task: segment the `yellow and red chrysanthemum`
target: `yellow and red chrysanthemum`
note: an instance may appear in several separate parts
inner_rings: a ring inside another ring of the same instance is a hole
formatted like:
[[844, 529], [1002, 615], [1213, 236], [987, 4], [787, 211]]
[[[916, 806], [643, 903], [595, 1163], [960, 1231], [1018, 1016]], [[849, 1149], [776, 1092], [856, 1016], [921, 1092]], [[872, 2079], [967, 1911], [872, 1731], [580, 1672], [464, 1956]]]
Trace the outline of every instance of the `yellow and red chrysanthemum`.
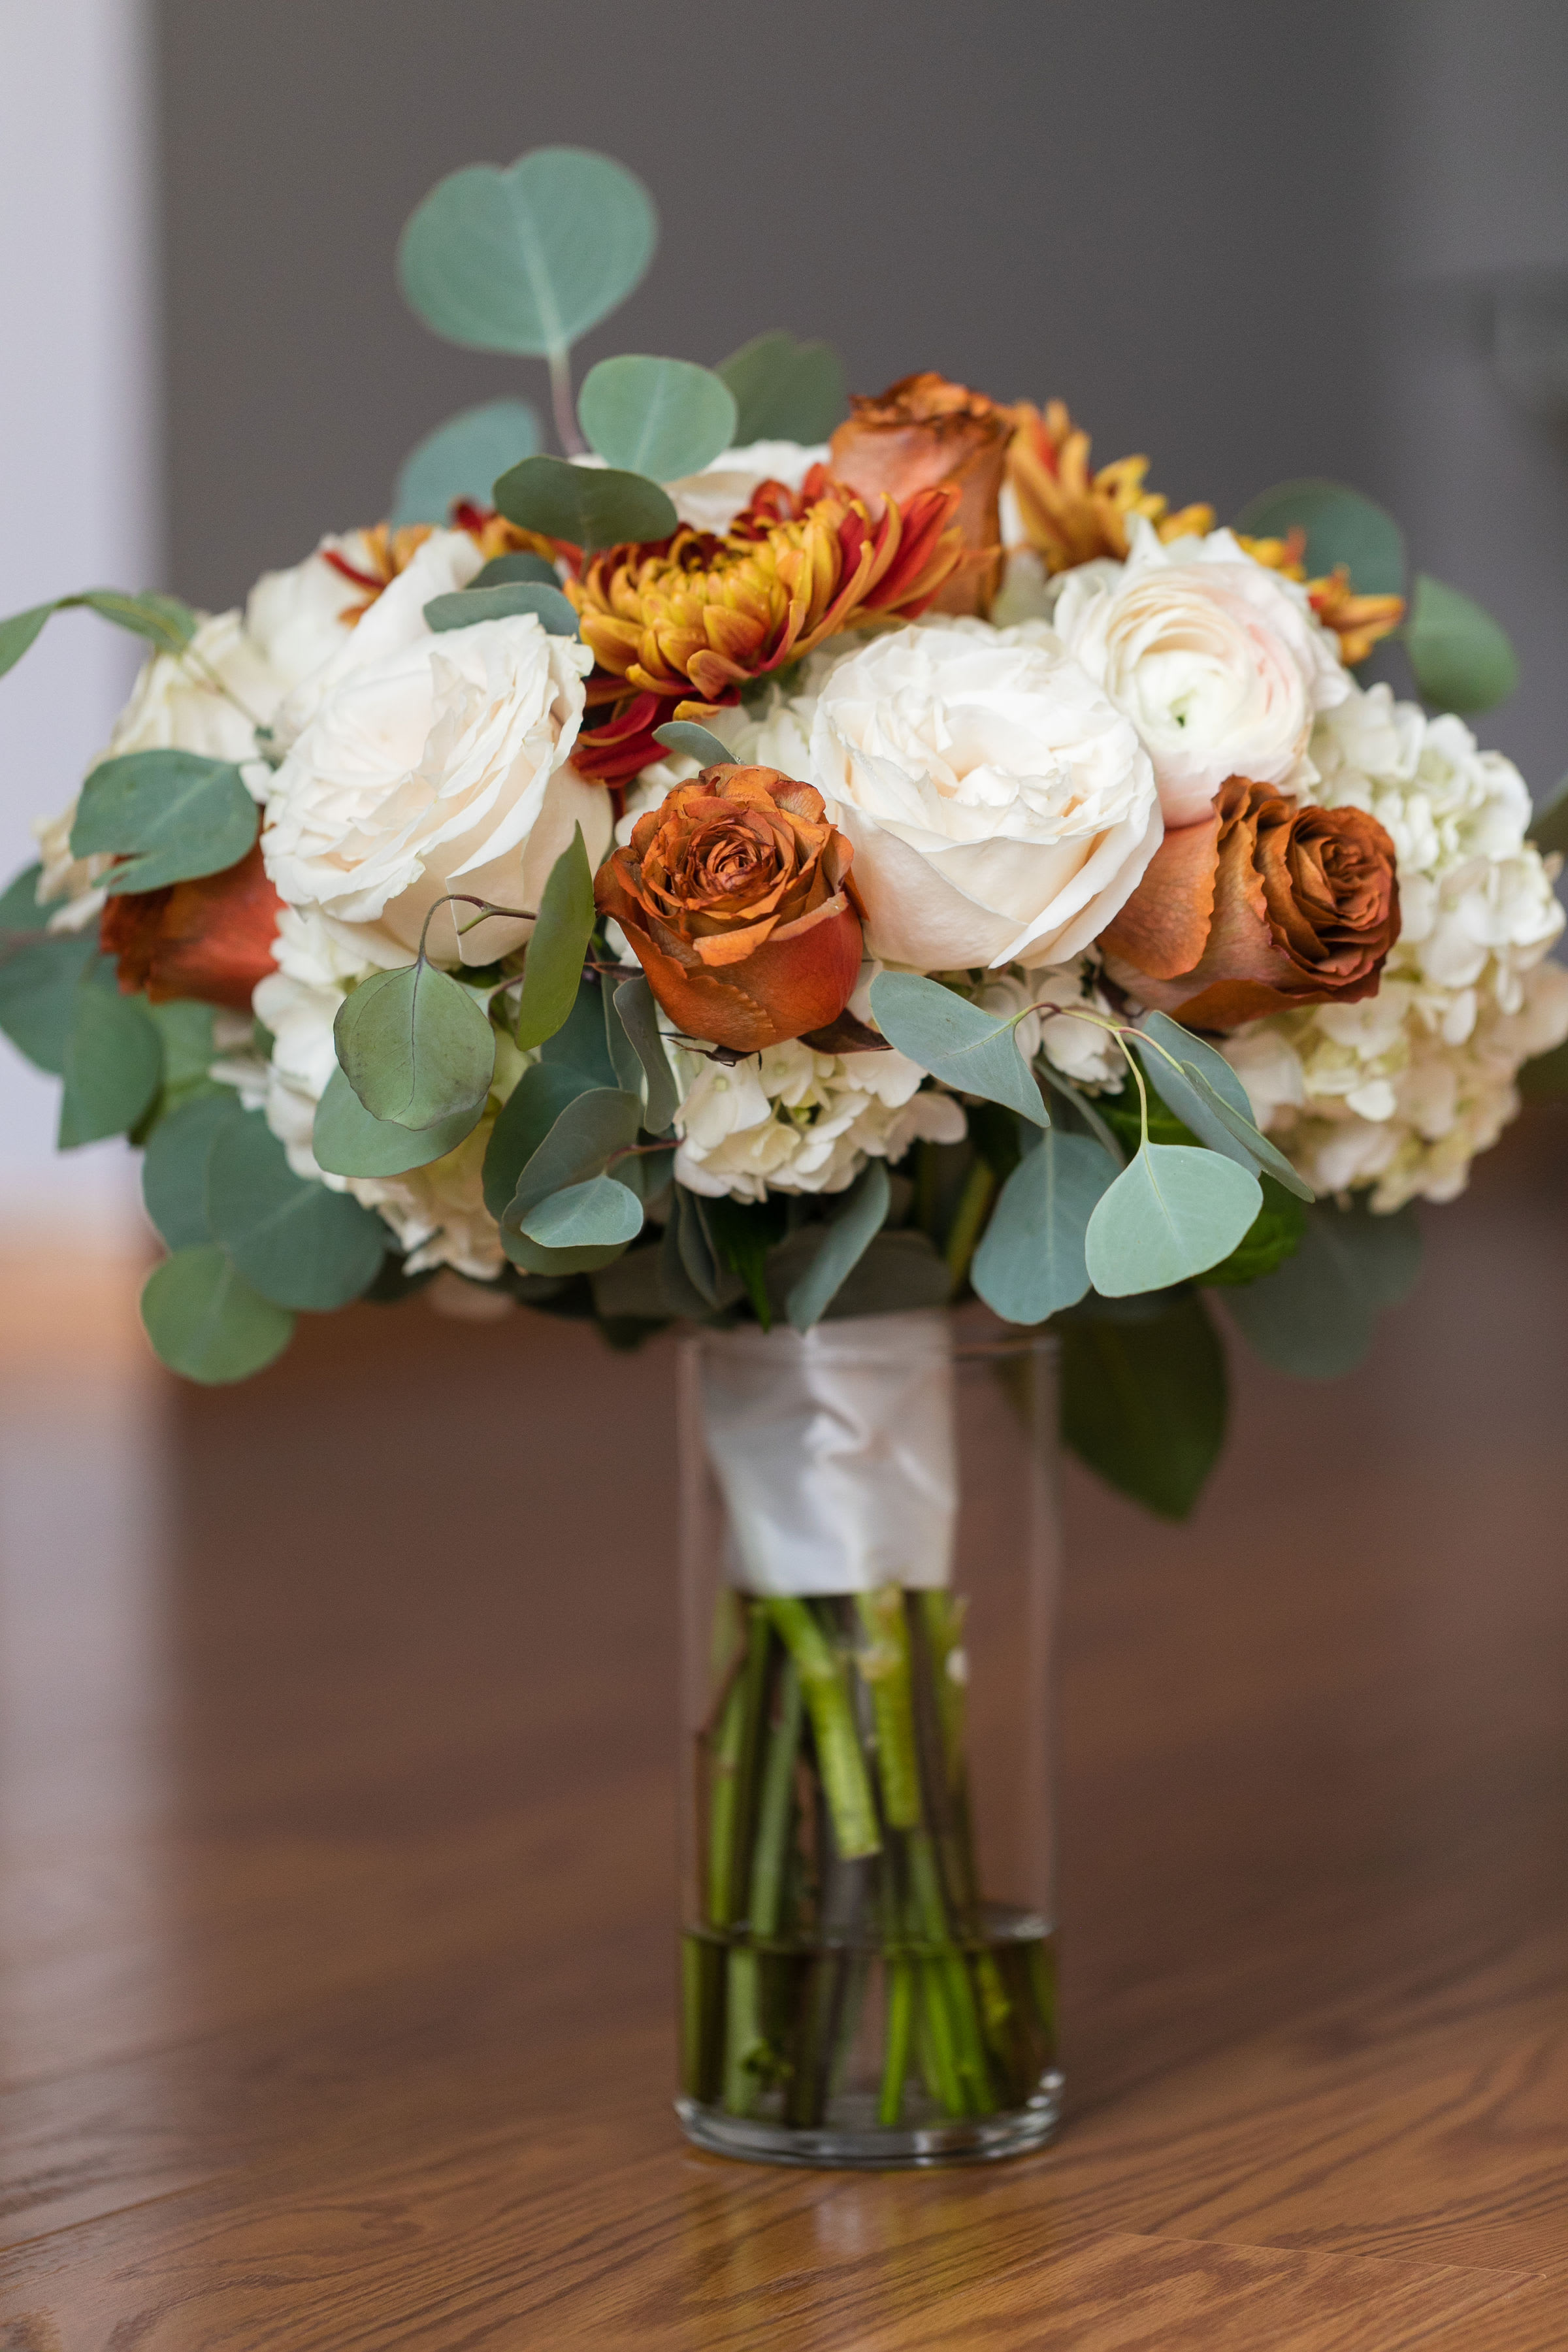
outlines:
[[1143, 488], [1150, 460], [1141, 456], [1125, 457], [1090, 473], [1090, 436], [1073, 423], [1065, 403], [1052, 400], [1043, 414], [1029, 404], [1020, 404], [1017, 413], [1021, 420], [1008, 450], [1008, 475], [1027, 539], [1053, 574], [1102, 556], [1124, 561], [1129, 552], [1128, 525], [1134, 514], [1148, 520], [1163, 541], [1214, 529], [1214, 509], [1200, 502], [1171, 514], [1166, 498]]
[[1329, 574], [1307, 581], [1304, 562], [1306, 532], [1298, 526], [1285, 538], [1258, 538], [1240, 535], [1240, 543], [1257, 562], [1306, 585], [1309, 599], [1319, 620], [1339, 636], [1342, 661], [1353, 667], [1364, 660], [1374, 646], [1399, 625], [1405, 612], [1405, 599], [1397, 593], [1359, 594], [1353, 591], [1349, 567], [1341, 563]]

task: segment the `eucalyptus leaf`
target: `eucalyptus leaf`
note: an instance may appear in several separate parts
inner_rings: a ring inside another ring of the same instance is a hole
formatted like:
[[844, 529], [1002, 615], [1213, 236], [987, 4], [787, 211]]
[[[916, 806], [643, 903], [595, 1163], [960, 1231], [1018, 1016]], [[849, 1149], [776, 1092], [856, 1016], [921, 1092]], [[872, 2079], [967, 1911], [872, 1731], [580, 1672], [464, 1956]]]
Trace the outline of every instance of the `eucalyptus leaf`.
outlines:
[[178, 1250], [153, 1271], [143, 1287], [141, 1301], [142, 1319], [153, 1350], [166, 1366], [187, 1379], [207, 1385], [243, 1380], [270, 1363], [288, 1344], [294, 1328], [294, 1316], [259, 1297], [240, 1276], [218, 1245], [209, 1244]]
[[163, 1075], [158, 1114], [163, 1117], [197, 1090], [210, 1092], [215, 1085], [209, 1074], [216, 1054], [214, 1033], [214, 1007], [203, 1001], [177, 999], [157, 1004], [146, 1004], [147, 1013], [159, 1032], [163, 1051]]
[[660, 1281], [661, 1239], [618, 1256], [602, 1274], [595, 1274], [592, 1286], [595, 1310], [602, 1321], [629, 1319], [651, 1324], [667, 1322], [671, 1313]]
[[1216, 1050], [1161, 1013], [1147, 1013], [1138, 1024], [1138, 1049], [1145, 1072], [1169, 1109], [1205, 1145], [1246, 1169], [1264, 1169], [1299, 1198], [1310, 1202], [1316, 1194], [1289, 1161], [1255, 1126], [1247, 1096], [1235, 1071]]
[[426, 963], [374, 974], [346, 996], [334, 1021], [334, 1036], [339, 1062], [363, 1107], [374, 1117], [413, 1129], [432, 1129], [483, 1104], [494, 1074], [495, 1037], [489, 1020], [471, 993], [450, 976]]
[[1052, 1128], [1037, 1140], [1006, 1180], [971, 1265], [971, 1281], [980, 1298], [1005, 1320], [1025, 1326], [1037, 1324], [1083, 1297], [1090, 1286], [1084, 1244], [1089, 1220], [1100, 1198], [1117, 1177], [1117, 1164], [1095, 1140]]
[[1326, 1380], [1340, 1377], [1362, 1360], [1371, 1345], [1379, 1310], [1398, 1303], [1406, 1295], [1420, 1266], [1419, 1224], [1411, 1211], [1379, 1219], [1363, 1204], [1347, 1209], [1323, 1202], [1308, 1213], [1305, 1232], [1296, 1251], [1277, 1271], [1247, 1286], [1226, 1292], [1225, 1304], [1256, 1353], [1275, 1368], [1301, 1378]]
[[0, 621], [0, 677], [15, 666], [36, 640], [57, 608], [53, 602], [26, 609]]
[[237, 1095], [226, 1088], [220, 1093], [202, 1096], [175, 1108], [154, 1128], [147, 1144], [142, 1165], [142, 1191], [147, 1214], [167, 1248], [174, 1251], [202, 1245], [212, 1239], [205, 1204], [205, 1166], [216, 1130], [228, 1120], [243, 1116]]
[[1441, 709], [1464, 714], [1482, 712], [1511, 696], [1519, 681], [1518, 660], [1504, 631], [1481, 606], [1458, 590], [1424, 573], [1416, 577], [1404, 640], [1422, 696]]
[[625, 470], [575, 466], [552, 457], [539, 455], [511, 468], [495, 482], [493, 495], [500, 512], [521, 528], [590, 550], [626, 541], [659, 541], [672, 535], [679, 522], [673, 504], [659, 484]]
[[63, 932], [33, 939], [0, 958], [0, 1028], [35, 1066], [54, 1076], [63, 1075], [79, 982], [99, 950], [95, 925], [80, 932]]
[[646, 1077], [646, 1107], [642, 1124], [649, 1134], [664, 1134], [671, 1127], [680, 1097], [658, 1021], [656, 1002], [645, 974], [639, 972], [616, 987], [614, 1004], [625, 1032], [636, 1050]]
[[586, 1078], [572, 1065], [541, 1061], [526, 1070], [499, 1112], [486, 1152], [482, 1178], [485, 1206], [498, 1224], [511, 1202], [521, 1171], [570, 1102], [589, 1090], [595, 1081]]
[[402, 466], [394, 492], [392, 520], [394, 526], [425, 523], [446, 525], [454, 503], [465, 500], [482, 507], [489, 504], [490, 488], [498, 475], [538, 451], [541, 437], [538, 418], [530, 404], [514, 398], [502, 398], [468, 409], [448, 420], [418, 444]]
[[1199, 1299], [1184, 1296], [1162, 1305], [1156, 1312], [1131, 1320], [1088, 1314], [1069, 1319], [1061, 1336], [1061, 1425], [1064, 1441], [1108, 1484], [1162, 1516], [1179, 1520], [1188, 1516], [1223, 1446], [1227, 1412], [1227, 1388], [1224, 1350]]
[[276, 1307], [328, 1312], [359, 1297], [381, 1271], [387, 1233], [377, 1216], [347, 1194], [300, 1177], [289, 1166], [284, 1148], [258, 1110], [216, 1125], [205, 1166], [205, 1203], [209, 1228], [245, 1282]]
[[685, 720], [670, 720], [653, 730], [654, 740], [671, 751], [693, 758], [704, 768], [715, 764], [735, 764], [733, 753], [711, 730], [697, 722]]
[[1236, 531], [1256, 537], [1286, 537], [1294, 526], [1303, 527], [1307, 535], [1305, 567], [1309, 578], [1325, 575], [1342, 563], [1348, 567], [1354, 589], [1360, 593], [1404, 593], [1405, 561], [1402, 532], [1392, 515], [1363, 494], [1331, 479], [1303, 478], [1279, 484], [1250, 499], [1235, 524]]
[[576, 1002], [595, 918], [593, 870], [587, 854], [580, 824], [574, 825], [571, 843], [554, 861], [541, 897], [537, 918], [526, 949], [523, 978], [514, 1034], [517, 1045], [524, 1051], [541, 1045], [564, 1025]]
[[1555, 853], [1568, 856], [1568, 777], [1564, 777], [1550, 798], [1534, 814], [1530, 828], [1530, 837], [1543, 856]]
[[626, 1185], [602, 1174], [558, 1191], [539, 1202], [521, 1222], [519, 1229], [527, 1238], [552, 1249], [611, 1245], [632, 1242], [643, 1227], [642, 1203]]
[[258, 836], [261, 814], [236, 764], [181, 750], [153, 749], [104, 761], [92, 770], [83, 784], [69, 837], [73, 856], [109, 853], [122, 859], [103, 878], [108, 893], [143, 892], [228, 869], [247, 855]]
[[1069, 1106], [1071, 1113], [1101, 1146], [1118, 1169], [1126, 1164], [1127, 1150], [1113, 1127], [1092, 1099], [1061, 1074], [1043, 1055], [1037, 1059], [1036, 1069], [1049, 1088]]
[[616, 1087], [641, 1095], [646, 1093], [646, 1075], [641, 1058], [624, 1024], [608, 975], [601, 981], [599, 991], [606, 1050]]
[[799, 342], [786, 331], [773, 331], [757, 336], [724, 361], [718, 371], [734, 396], [739, 413], [733, 436], [739, 446], [763, 440], [784, 440], [811, 445], [826, 440], [847, 411], [843, 367], [833, 349], [824, 341]]
[[403, 233], [397, 261], [402, 289], [412, 308], [439, 334], [466, 347], [533, 356], [560, 353], [616, 307], [642, 278], [657, 244], [657, 215], [647, 191], [635, 175], [608, 157], [573, 147], [533, 150], [505, 169], [481, 164], [458, 172], [438, 184], [414, 212]]
[[476, 1127], [483, 1111], [482, 1102], [431, 1127], [417, 1129], [375, 1118], [363, 1107], [342, 1067], [333, 1068], [315, 1113], [311, 1147], [317, 1164], [329, 1173], [355, 1178], [377, 1178], [404, 1173], [431, 1164], [457, 1148]]
[[137, 593], [110, 589], [87, 589], [26, 610], [0, 622], [0, 677], [16, 665], [36, 640], [53, 614], [65, 609], [89, 608], [110, 622], [149, 640], [161, 651], [177, 655], [191, 639], [196, 627], [196, 615], [180, 600], [151, 592]]
[[[876, 1234], [831, 1300], [824, 1320], [849, 1319], [866, 1315], [909, 1312], [946, 1307], [952, 1293], [952, 1273], [928, 1237], [916, 1230], [882, 1230]], [[780, 1313], [784, 1312], [789, 1296], [812, 1265], [817, 1228], [806, 1224], [795, 1231], [769, 1257], [766, 1271], [769, 1293]]]
[[1007, 1106], [1042, 1128], [1050, 1120], [1039, 1090], [1017, 1046], [1016, 1021], [989, 1014], [939, 983], [917, 975], [883, 971], [871, 983], [871, 1013], [888, 1042], [948, 1086]]
[[579, 1092], [591, 1087], [619, 1087], [622, 1078], [609, 1046], [600, 977], [584, 967], [573, 1006], [564, 1024], [544, 1042], [540, 1058], [547, 1065], [562, 1065], [576, 1073]]
[[593, 1088], [568, 1103], [523, 1167], [513, 1195], [500, 1220], [504, 1229], [520, 1233], [533, 1208], [553, 1193], [605, 1172], [606, 1161], [616, 1152], [635, 1143], [642, 1108], [637, 1097], [619, 1089]]
[[120, 992], [112, 961], [104, 958], [87, 967], [77, 986], [64, 1057], [58, 1143], [62, 1151], [127, 1131], [135, 1127], [153, 1102], [163, 1076], [163, 1049], [159, 1032], [142, 999]]
[[579, 615], [555, 583], [524, 580], [446, 592], [426, 603], [423, 609], [426, 625], [435, 634], [458, 630], [483, 622], [532, 614], [549, 635], [574, 639], [579, 636]]
[[822, 1232], [822, 1238], [810, 1266], [791, 1288], [786, 1303], [787, 1318], [797, 1332], [810, 1329], [822, 1317], [888, 1217], [891, 1195], [887, 1166], [880, 1159], [870, 1160], [852, 1187], [841, 1198], [841, 1203]]
[[584, 378], [578, 402], [578, 419], [590, 445], [611, 466], [664, 483], [699, 472], [733, 442], [737, 413], [734, 397], [721, 377], [693, 362], [676, 359], [628, 354], [599, 361]]
[[529, 583], [556, 588], [561, 584], [554, 564], [544, 557], [529, 551], [516, 551], [490, 559], [468, 584], [471, 589], [481, 589], [521, 583]]
[[19, 940], [44, 933], [53, 908], [39, 904], [36, 892], [42, 878], [42, 864], [36, 862], [16, 875], [0, 897], [0, 956]]
[[1110, 1297], [1164, 1288], [1190, 1278], [1229, 1255], [1253, 1223], [1263, 1198], [1255, 1176], [1216, 1153], [1184, 1146], [1145, 1144], [1104, 1193], [1089, 1219], [1086, 1244], [1087, 1264], [1094, 1287]]

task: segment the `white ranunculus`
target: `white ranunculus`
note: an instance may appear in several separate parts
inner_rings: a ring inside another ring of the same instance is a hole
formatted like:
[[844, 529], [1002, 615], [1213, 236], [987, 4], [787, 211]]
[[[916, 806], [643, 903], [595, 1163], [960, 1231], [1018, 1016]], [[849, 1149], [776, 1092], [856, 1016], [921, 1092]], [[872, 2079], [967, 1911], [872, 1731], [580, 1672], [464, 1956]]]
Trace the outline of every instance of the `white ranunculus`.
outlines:
[[[1067, 962], [1087, 947], [1133, 892], [1163, 832], [1152, 771], [1132, 729], [1047, 627], [1037, 623], [998, 631], [978, 621], [922, 621], [874, 638], [829, 667], [816, 692], [807, 772], [856, 850], [852, 877], [868, 910], [868, 949], [881, 960], [921, 971]], [[761, 732], [783, 736], [788, 714], [781, 713]]]
[[[583, 681], [592, 657], [579, 642], [548, 635], [533, 615], [516, 615], [437, 635], [423, 623], [423, 604], [440, 590], [416, 576], [433, 541], [372, 607], [348, 644], [303, 690], [310, 712], [274, 779], [262, 848], [271, 879], [289, 905], [316, 908], [345, 923], [371, 925], [410, 954], [417, 949], [426, 915], [441, 897], [456, 890], [511, 906], [535, 907], [552, 866], [580, 822], [591, 863], [597, 863], [611, 837], [609, 798], [568, 764], [584, 710]], [[442, 908], [429, 927], [428, 951], [441, 962], [489, 963], [521, 944], [532, 928], [529, 921], [490, 919], [459, 939], [453, 915], [467, 921], [469, 909]]]
[[1053, 624], [1073, 654], [1136, 728], [1153, 761], [1166, 825], [1178, 827], [1203, 818], [1220, 785], [1233, 773], [1292, 790], [1312, 782], [1315, 772], [1306, 756], [1316, 715], [1344, 699], [1352, 688], [1331, 635], [1318, 623], [1302, 587], [1250, 559], [1228, 530], [1163, 544], [1146, 521], [1134, 518], [1132, 552], [1116, 574], [1099, 562], [1068, 573], [1056, 597]]

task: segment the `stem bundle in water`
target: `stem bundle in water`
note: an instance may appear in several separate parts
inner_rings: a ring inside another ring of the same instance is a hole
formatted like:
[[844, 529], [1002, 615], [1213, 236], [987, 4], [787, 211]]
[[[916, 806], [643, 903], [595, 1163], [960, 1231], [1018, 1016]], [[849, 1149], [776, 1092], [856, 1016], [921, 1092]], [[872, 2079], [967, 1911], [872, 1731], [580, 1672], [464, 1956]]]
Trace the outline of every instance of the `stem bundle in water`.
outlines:
[[728, 2113], [810, 2129], [830, 2122], [896, 2130], [1023, 2109], [1053, 2065], [1053, 1958], [1045, 1921], [980, 1895], [969, 1803], [961, 1605], [947, 1591], [907, 1591], [889, 1586], [847, 1597], [739, 1599], [740, 1644], [728, 1658], [717, 1715], [700, 1738], [700, 1801], [706, 1822], [703, 1916], [685, 1938], [683, 2075], [689, 2097]]

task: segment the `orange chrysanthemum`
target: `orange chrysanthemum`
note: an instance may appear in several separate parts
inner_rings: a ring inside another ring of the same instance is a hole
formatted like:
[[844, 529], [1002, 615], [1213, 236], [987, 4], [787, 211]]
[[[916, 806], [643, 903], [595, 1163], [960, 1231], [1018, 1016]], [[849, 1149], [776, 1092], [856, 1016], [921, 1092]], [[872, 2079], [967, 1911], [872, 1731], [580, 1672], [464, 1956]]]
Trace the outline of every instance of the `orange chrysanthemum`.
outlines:
[[1341, 564], [1330, 574], [1306, 581], [1304, 561], [1306, 532], [1298, 526], [1285, 538], [1257, 538], [1240, 535], [1240, 543], [1257, 562], [1306, 585], [1308, 595], [1319, 620], [1339, 636], [1342, 658], [1352, 668], [1365, 659], [1376, 643], [1395, 630], [1405, 614], [1405, 599], [1397, 594], [1355, 594], [1348, 566]]
[[1124, 457], [1090, 474], [1090, 436], [1073, 424], [1065, 403], [1051, 400], [1043, 415], [1028, 403], [1019, 404], [1021, 421], [1008, 451], [1008, 473], [1026, 536], [1053, 574], [1101, 556], [1123, 560], [1129, 553], [1128, 523], [1134, 514], [1147, 518], [1163, 541], [1209, 531], [1214, 526], [1214, 510], [1205, 504], [1193, 504], [1172, 515], [1165, 498], [1143, 488], [1150, 460], [1142, 456]]
[[[394, 527], [384, 522], [361, 530], [362, 561], [354, 562], [338, 549], [322, 550], [324, 561], [353, 587], [354, 597], [337, 615], [346, 626], [354, 627], [387, 586], [405, 569], [436, 527], [426, 523]], [[538, 553], [551, 561], [564, 551], [574, 563], [579, 551], [574, 548], [565, 551], [534, 532], [521, 530], [494, 510], [462, 501], [454, 504], [450, 527], [466, 530], [475, 542], [486, 562], [502, 554], [526, 551]]]
[[605, 720], [581, 734], [573, 759], [581, 772], [607, 781], [625, 779], [658, 755], [651, 730], [670, 716], [700, 718], [737, 699], [743, 685], [804, 656], [837, 631], [878, 620], [911, 619], [925, 611], [961, 558], [963, 539], [953, 518], [958, 494], [948, 487], [917, 492], [901, 504], [889, 497], [874, 520], [866, 501], [830, 480], [818, 466], [797, 498], [778, 482], [764, 483], [723, 538], [683, 527], [666, 541], [616, 547], [591, 559], [567, 588], [598, 667], [587, 688], [590, 705], [615, 705]]

